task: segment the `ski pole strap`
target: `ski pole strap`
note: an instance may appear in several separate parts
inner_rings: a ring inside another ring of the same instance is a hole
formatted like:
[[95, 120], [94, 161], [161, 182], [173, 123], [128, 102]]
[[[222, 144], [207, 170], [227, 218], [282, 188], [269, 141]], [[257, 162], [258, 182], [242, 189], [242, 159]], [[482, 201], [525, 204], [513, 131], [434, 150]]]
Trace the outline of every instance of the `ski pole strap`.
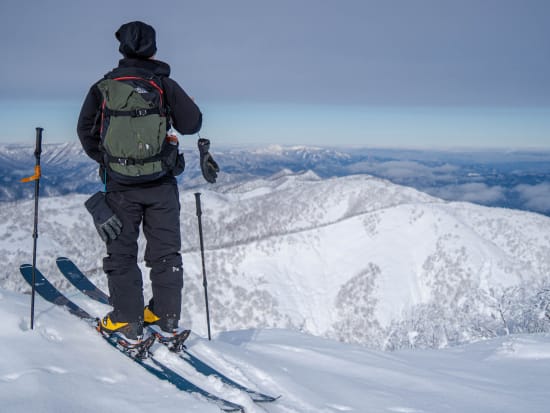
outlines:
[[24, 183], [29, 182], [35, 181], [41, 178], [41, 169], [40, 165], [35, 165], [34, 171], [34, 175], [33, 175], [29, 177], [23, 178], [19, 181]]

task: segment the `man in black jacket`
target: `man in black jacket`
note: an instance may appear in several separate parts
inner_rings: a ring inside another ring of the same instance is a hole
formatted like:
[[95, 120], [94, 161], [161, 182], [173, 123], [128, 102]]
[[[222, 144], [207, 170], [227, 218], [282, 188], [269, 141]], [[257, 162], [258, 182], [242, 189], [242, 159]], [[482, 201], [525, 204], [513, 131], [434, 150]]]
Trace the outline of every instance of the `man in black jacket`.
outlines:
[[[100, 173], [105, 184], [105, 194], [99, 193], [87, 202], [87, 206], [94, 217], [94, 222], [107, 247], [107, 255], [103, 261], [103, 268], [107, 276], [112, 310], [99, 324], [100, 329], [110, 334], [115, 332], [123, 334], [127, 339], [136, 340], [142, 336], [144, 322], [157, 325], [164, 332], [172, 333], [177, 330], [181, 309], [183, 278], [179, 214], [180, 210], [179, 197], [176, 178], [170, 173], [150, 182], [130, 184], [118, 182], [106, 166], [106, 158], [100, 136], [103, 96], [96, 82], [90, 89], [83, 103], [78, 122], [77, 132], [85, 153], [100, 164]], [[169, 122], [181, 135], [197, 133], [201, 129], [202, 115], [196, 104], [176, 82], [169, 78], [170, 68], [168, 64], [154, 59], [156, 51], [155, 30], [143, 22], [131, 22], [121, 26], [115, 36], [120, 42], [119, 50], [124, 56], [117, 69], [144, 69], [161, 80], [164, 98], [169, 109]], [[137, 264], [138, 238], [141, 224], [146, 238], [145, 262], [150, 271], [153, 299], [144, 307], [142, 274]], [[219, 169], [208, 152], [209, 142], [205, 139], [199, 139], [199, 148], [203, 175], [208, 182], [214, 183]]]

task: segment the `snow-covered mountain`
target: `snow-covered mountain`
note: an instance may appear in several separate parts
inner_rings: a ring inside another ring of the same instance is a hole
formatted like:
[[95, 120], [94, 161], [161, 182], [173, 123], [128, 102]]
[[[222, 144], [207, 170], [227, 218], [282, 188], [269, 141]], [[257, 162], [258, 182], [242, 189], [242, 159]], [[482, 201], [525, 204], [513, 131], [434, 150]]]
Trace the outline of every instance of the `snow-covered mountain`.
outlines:
[[[357, 157], [352, 159], [349, 154], [328, 149], [316, 148], [271, 146], [263, 149], [214, 151], [216, 158], [223, 166], [223, 173], [218, 180], [222, 184], [244, 181], [275, 174], [283, 169], [298, 171], [314, 170], [322, 175], [349, 174], [349, 171], [343, 171], [344, 166], [358, 161]], [[42, 168], [42, 196], [54, 196], [75, 193], [89, 194], [102, 187], [98, 177], [97, 164], [88, 158], [78, 142], [60, 144], [44, 144], [41, 158]], [[0, 145], [0, 201], [12, 201], [31, 198], [34, 192], [32, 186], [19, 184], [20, 179], [31, 174], [34, 163], [34, 149], [31, 145], [11, 144]], [[188, 141], [182, 139], [182, 147], [186, 161], [186, 171], [177, 178], [182, 188], [194, 188], [203, 184], [198, 165], [198, 150]]]
[[[212, 327], [214, 332], [251, 328], [286, 328], [343, 341], [390, 349], [406, 347], [440, 347], [513, 332], [548, 331], [548, 320], [544, 314], [550, 282], [550, 218], [538, 214], [443, 201], [412, 189], [366, 175], [321, 179], [313, 173], [294, 174], [284, 171], [269, 178], [218, 186], [215, 191], [203, 191], [203, 222]], [[83, 205], [87, 195], [41, 198], [39, 217], [38, 266], [61, 288], [72, 291], [55, 268], [55, 256], [72, 257], [106, 291], [106, 284], [101, 268], [104, 248]], [[0, 214], [0, 256], [5, 264], [0, 271], [0, 288], [16, 291], [28, 290], [18, 272], [18, 265], [31, 261], [33, 212], [32, 200], [3, 204]], [[192, 190], [181, 193], [183, 250], [186, 283], [184, 291], [183, 321], [199, 334], [206, 332], [195, 201]]]

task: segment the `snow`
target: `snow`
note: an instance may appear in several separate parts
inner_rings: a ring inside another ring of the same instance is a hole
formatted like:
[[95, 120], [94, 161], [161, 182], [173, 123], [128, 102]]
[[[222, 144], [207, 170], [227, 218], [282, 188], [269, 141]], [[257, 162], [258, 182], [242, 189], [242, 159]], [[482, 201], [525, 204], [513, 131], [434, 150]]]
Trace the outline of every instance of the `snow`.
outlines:
[[[213, 340], [205, 341], [206, 330], [202, 277], [194, 193], [183, 189], [180, 196], [185, 279], [182, 323], [195, 332], [188, 343], [190, 349], [229, 376], [257, 390], [283, 396], [276, 403], [257, 405], [241, 392], [199, 375], [163, 348], [155, 349], [158, 358], [210, 391], [242, 405], [251, 413], [424, 412], [549, 412], [550, 330], [547, 314], [550, 298], [550, 218], [541, 215], [443, 200], [366, 175], [321, 179], [313, 173], [295, 174], [285, 171], [268, 178], [237, 182], [202, 191], [203, 222]], [[160, 408], [164, 411], [217, 412], [218, 407], [160, 381], [110, 347], [86, 323], [37, 297], [35, 330], [29, 330], [30, 290], [16, 268], [31, 260], [33, 201], [6, 202], [0, 210], [0, 316], [4, 322], [0, 334], [0, 412], [137, 412]], [[88, 195], [73, 195], [41, 198], [37, 264], [39, 269], [72, 300], [99, 317], [111, 309], [85, 298], [64, 279], [55, 266], [56, 256], [71, 257], [103, 291], [108, 289], [100, 264], [106, 251], [83, 205]], [[142, 259], [145, 243], [140, 239], [139, 264], [144, 276], [145, 300], [150, 297], [150, 285]]]
[[[284, 329], [249, 329], [218, 333], [211, 342], [195, 335], [188, 341], [189, 349], [230, 377], [258, 390], [283, 396], [277, 401], [269, 404], [255, 405], [246, 395], [215, 380], [202, 378], [162, 347], [156, 350], [159, 358], [197, 383], [227, 399], [244, 405], [247, 412], [256, 413], [423, 412], [481, 412], [488, 413], [547, 412], [550, 399], [548, 384], [550, 365], [550, 334], [541, 334], [508, 336], [442, 350], [412, 350], [389, 352], [377, 351]], [[154, 377], [107, 345], [87, 323], [76, 319], [67, 312], [37, 297], [35, 329], [29, 329], [30, 296], [0, 289], [0, 316], [4, 322], [0, 334], [0, 398], [4, 412], [106, 412], [129, 413], [155, 411], [198, 413], [220, 412], [219, 408], [197, 396], [184, 393]], [[74, 293], [70, 298], [91, 304], [87, 308], [101, 313], [101, 307]]]

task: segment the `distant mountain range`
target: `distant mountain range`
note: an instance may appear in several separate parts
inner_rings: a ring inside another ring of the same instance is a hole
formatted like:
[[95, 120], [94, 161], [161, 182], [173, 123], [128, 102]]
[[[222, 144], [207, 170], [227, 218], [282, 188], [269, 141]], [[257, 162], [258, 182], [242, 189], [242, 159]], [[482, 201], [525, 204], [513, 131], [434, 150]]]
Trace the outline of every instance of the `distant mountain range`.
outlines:
[[[224, 149], [214, 148], [213, 152], [222, 169], [217, 188], [258, 178], [266, 178], [285, 170], [297, 173], [311, 171], [321, 178], [339, 177], [357, 174], [366, 174], [390, 180], [395, 183], [412, 187], [446, 200], [467, 201], [487, 205], [532, 211], [550, 215], [550, 152], [532, 151], [440, 151], [361, 148], [335, 148], [269, 146], [265, 148], [243, 149]], [[42, 157], [43, 172], [41, 196], [53, 196], [73, 193], [90, 194], [101, 188], [95, 163], [84, 154], [78, 142], [44, 145]], [[0, 201], [11, 201], [31, 198], [33, 194], [32, 186], [20, 184], [19, 179], [32, 173], [34, 162], [32, 145], [5, 144], [0, 146]], [[178, 179], [181, 187], [189, 189], [201, 187], [204, 183], [199, 170], [196, 149], [185, 149], [187, 169]]]

